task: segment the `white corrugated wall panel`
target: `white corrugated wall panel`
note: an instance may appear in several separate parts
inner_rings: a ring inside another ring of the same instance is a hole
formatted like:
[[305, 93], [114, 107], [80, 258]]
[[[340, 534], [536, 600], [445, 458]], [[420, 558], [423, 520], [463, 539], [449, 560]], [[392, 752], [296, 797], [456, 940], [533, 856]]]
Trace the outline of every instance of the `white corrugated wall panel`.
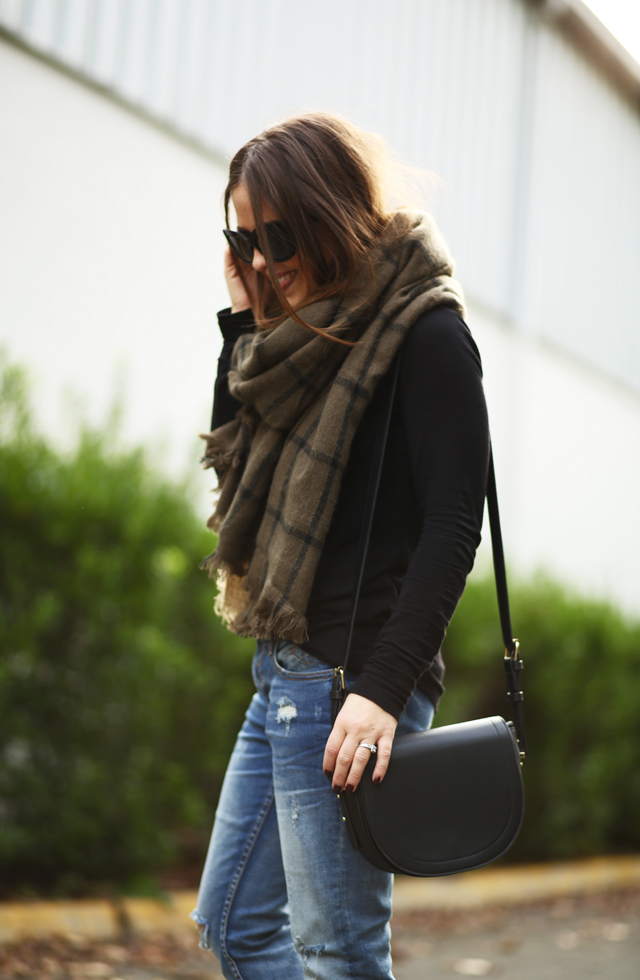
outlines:
[[41, 50], [48, 51], [52, 49], [55, 35], [57, 0], [23, 0], [19, 23], [19, 30], [28, 43]]
[[640, 386], [637, 316], [640, 286], [636, 271], [640, 240], [640, 120], [637, 112], [523, 0], [332, 0], [302, 4], [297, 0], [0, 0], [0, 23], [33, 46], [58, 58], [178, 130], [227, 155], [270, 122], [300, 108], [339, 110], [359, 124], [382, 133], [393, 148], [442, 178], [432, 207], [457, 259], [457, 271], [470, 297], [514, 324], [547, 337], [618, 377]]
[[526, 327], [560, 344], [632, 384], [640, 385], [640, 275], [640, 122], [637, 111], [605, 84], [591, 66], [552, 32], [545, 31], [540, 38], [538, 99], [529, 203], [529, 242], [522, 320]]
[[23, 38], [50, 52], [157, 117], [227, 155], [270, 122], [302, 108], [320, 108], [341, 111], [361, 125], [382, 132], [392, 147], [443, 178], [433, 206], [458, 260], [458, 272], [472, 295], [488, 305], [507, 313], [512, 245], [512, 192], [519, 61], [524, 15], [522, 0], [412, 0], [331, 0], [302, 7], [294, 0], [32, 0], [23, 3]]
[[24, 0], [0, 0], [0, 24], [7, 29], [17, 33], [20, 32], [22, 13], [23, 15]]
[[[92, 28], [97, 9], [94, 0], [58, 0], [57, 5], [56, 31], [54, 39], [54, 49], [56, 54], [67, 64], [81, 71], [91, 72], [91, 53], [93, 34]], [[48, 4], [51, 0], [39, 0], [44, 4]]]
[[116, 76], [120, 46], [121, 14], [121, 5], [127, 0], [94, 0], [92, 21], [87, 62], [87, 69], [95, 80], [107, 86], [112, 87]]
[[151, 16], [153, 11], [153, 0], [132, 0], [121, 7], [122, 24], [119, 32], [120, 47], [115, 88], [117, 92], [137, 105], [145, 104], [148, 88], [148, 42], [152, 34]]

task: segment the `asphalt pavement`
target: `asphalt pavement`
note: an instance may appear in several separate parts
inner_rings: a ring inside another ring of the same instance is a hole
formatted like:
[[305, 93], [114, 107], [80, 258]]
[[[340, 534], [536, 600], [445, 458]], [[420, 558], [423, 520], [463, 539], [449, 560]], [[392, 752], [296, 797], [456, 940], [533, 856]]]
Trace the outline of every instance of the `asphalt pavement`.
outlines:
[[[561, 898], [522, 905], [485, 906], [473, 909], [432, 910], [397, 914], [392, 921], [395, 980], [453, 980], [460, 976], [502, 977], [506, 980], [582, 980], [598, 976], [610, 980], [640, 980], [640, 888]], [[221, 976], [216, 959], [209, 953], [198, 949], [196, 930], [173, 935], [158, 932], [116, 941], [96, 941], [77, 936], [33, 938], [0, 945], [0, 980], [212, 980]]]
[[394, 974], [397, 980], [451, 980], [457, 976], [479, 976], [502, 977], [506, 980], [582, 980], [599, 977], [609, 980], [640, 980], [640, 891], [634, 891], [568, 898], [522, 907], [497, 907], [445, 916], [417, 914], [398, 917], [394, 923]]

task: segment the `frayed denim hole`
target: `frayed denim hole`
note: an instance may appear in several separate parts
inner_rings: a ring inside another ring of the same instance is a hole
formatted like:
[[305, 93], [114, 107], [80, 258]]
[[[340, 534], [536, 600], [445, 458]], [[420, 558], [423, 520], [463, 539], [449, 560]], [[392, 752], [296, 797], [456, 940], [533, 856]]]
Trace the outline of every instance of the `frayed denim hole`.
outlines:
[[[325, 948], [324, 944], [310, 946], [306, 946], [299, 937], [294, 937], [294, 947], [302, 959], [305, 971], [308, 971], [310, 977], [317, 977], [318, 960]], [[313, 966], [310, 965], [310, 961], [313, 957]]]
[[286, 728], [286, 735], [289, 735], [291, 723], [297, 716], [297, 708], [293, 701], [284, 695], [278, 699], [277, 724], [285, 724]]
[[300, 813], [300, 804], [298, 800], [294, 798], [291, 802], [291, 817], [292, 829], [297, 836], [298, 830], [298, 821]]
[[199, 947], [206, 950], [213, 952], [212, 948], [209, 942], [210, 928], [208, 921], [201, 916], [196, 909], [190, 915], [190, 919], [197, 923], [200, 929], [200, 938]]

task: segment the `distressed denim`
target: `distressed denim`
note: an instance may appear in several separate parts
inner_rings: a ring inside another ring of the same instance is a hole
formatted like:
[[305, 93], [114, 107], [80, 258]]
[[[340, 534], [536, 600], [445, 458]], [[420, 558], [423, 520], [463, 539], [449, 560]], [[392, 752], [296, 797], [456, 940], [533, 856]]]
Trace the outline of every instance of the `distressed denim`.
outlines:
[[[334, 671], [323, 662], [290, 643], [258, 641], [252, 672], [256, 687], [226, 773], [199, 892], [197, 909], [191, 916], [202, 926], [202, 944], [218, 956], [224, 976], [236, 980], [392, 980], [389, 919], [391, 912], [392, 875], [373, 867], [351, 848], [338, 801], [322, 768], [323, 752], [331, 729], [329, 691]], [[416, 690], [400, 718], [397, 734], [429, 728], [435, 711], [427, 696]]]

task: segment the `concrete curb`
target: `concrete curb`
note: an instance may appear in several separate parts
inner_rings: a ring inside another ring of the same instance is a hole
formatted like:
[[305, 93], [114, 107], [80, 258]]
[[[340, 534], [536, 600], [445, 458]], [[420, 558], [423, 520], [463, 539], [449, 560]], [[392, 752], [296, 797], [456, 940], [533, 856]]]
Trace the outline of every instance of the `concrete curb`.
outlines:
[[60, 935], [72, 938], [78, 936], [88, 939], [111, 939], [119, 935], [122, 930], [116, 907], [108, 901], [39, 901], [19, 903], [0, 903], [0, 943], [12, 942], [25, 937], [43, 938], [54, 935]]
[[[421, 879], [397, 877], [394, 886], [394, 912], [400, 913], [439, 909], [460, 910], [500, 904], [516, 904], [577, 894], [640, 886], [640, 856], [603, 858], [560, 863], [484, 869], [442, 878]], [[124, 934], [143, 935], [147, 933], [183, 933], [198, 928], [188, 917], [196, 905], [197, 891], [172, 892], [165, 902], [142, 898], [126, 898], [116, 902], [88, 900], [84, 901], [21, 902], [0, 904], [0, 943], [14, 942], [27, 937], [42, 938], [59, 935], [72, 939], [111, 941], [121, 939]]]
[[433, 909], [468, 909], [501, 904], [517, 904], [565, 896], [640, 886], [640, 856], [597, 858], [570, 862], [479, 869], [459, 875], [425, 879], [396, 877], [393, 902], [395, 913]]
[[136, 935], [152, 932], [176, 933], [192, 930], [197, 933], [198, 926], [189, 918], [191, 913], [196, 908], [198, 892], [194, 891], [171, 892], [168, 903], [163, 903], [149, 899], [140, 899], [132, 898], [123, 900], [122, 910], [127, 928]]
[[120, 940], [127, 934], [140, 935], [155, 932], [175, 934], [198, 930], [189, 917], [197, 902], [197, 890], [170, 893], [166, 901], [142, 898], [124, 898], [117, 902], [101, 901], [68, 901], [0, 903], [0, 944], [14, 942], [24, 938], [44, 938], [56, 935], [74, 939], [111, 941]]

